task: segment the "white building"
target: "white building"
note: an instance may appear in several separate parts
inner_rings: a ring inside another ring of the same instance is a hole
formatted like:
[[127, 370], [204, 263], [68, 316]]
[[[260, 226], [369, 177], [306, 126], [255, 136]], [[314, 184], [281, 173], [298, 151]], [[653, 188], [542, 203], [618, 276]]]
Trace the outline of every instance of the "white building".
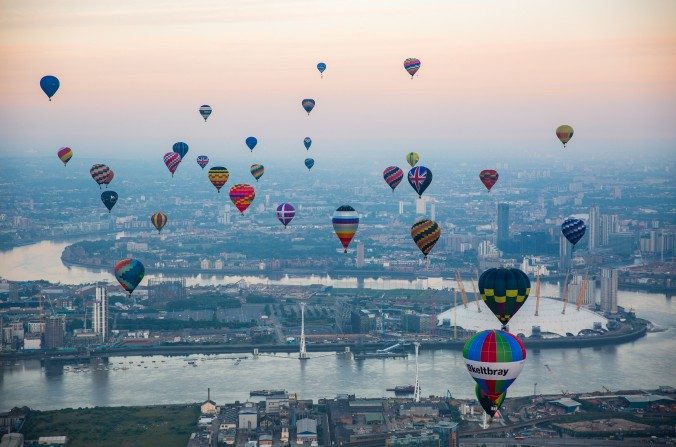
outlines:
[[296, 424], [296, 443], [299, 444], [310, 443], [317, 442], [317, 421], [313, 419], [305, 418], [303, 419], [299, 419]]
[[587, 223], [589, 232], [588, 241], [588, 247], [590, 251], [594, 251], [601, 246], [600, 215], [598, 206], [592, 205], [589, 212], [589, 218]]
[[93, 332], [99, 336], [101, 342], [104, 343], [108, 341], [109, 328], [108, 321], [108, 300], [106, 287], [104, 286], [97, 286], [95, 293], [95, 300], [93, 304], [92, 321], [92, 326]]
[[404, 201], [399, 201], [399, 215], [404, 214]]
[[424, 215], [426, 212], [426, 203], [425, 199], [421, 198], [417, 198], [419, 199], [416, 199], [416, 214], [419, 215]]
[[254, 403], [248, 402], [239, 410], [238, 421], [238, 428], [242, 430], [252, 430], [257, 428], [258, 420], [258, 412], [256, 407]]

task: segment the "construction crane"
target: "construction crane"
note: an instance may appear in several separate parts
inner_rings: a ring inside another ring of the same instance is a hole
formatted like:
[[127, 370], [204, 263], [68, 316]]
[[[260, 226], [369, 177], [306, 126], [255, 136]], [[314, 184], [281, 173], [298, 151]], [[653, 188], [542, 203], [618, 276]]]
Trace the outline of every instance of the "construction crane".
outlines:
[[612, 391], [608, 388], [607, 387], [602, 385], [602, 388], [609, 393], [612, 393]]
[[577, 311], [579, 311], [584, 302], [584, 299], [588, 285], [588, 279], [586, 275], [585, 277], [582, 281], [582, 283], [578, 294], [576, 300]]
[[[481, 312], [481, 311], [479, 295], [477, 292], [473, 279], [470, 279], [473, 290], [473, 292], [477, 306], [477, 309], [480, 314]], [[477, 276], [477, 284], [479, 279]]]
[[548, 364], [544, 364], [545, 367], [552, 376], [556, 381], [560, 388], [561, 392], [564, 396], [568, 396], [569, 394], [564, 388], [560, 381], [558, 377], [549, 366]]
[[465, 309], [467, 309], [468, 305], [468, 300], [460, 274], [458, 270], [455, 271], [455, 276], [457, 284], [461, 294], [463, 303]]
[[540, 293], [541, 289], [540, 276], [540, 269], [538, 265], [536, 268], [536, 286], [535, 290], [536, 296], [535, 317], [539, 315]]

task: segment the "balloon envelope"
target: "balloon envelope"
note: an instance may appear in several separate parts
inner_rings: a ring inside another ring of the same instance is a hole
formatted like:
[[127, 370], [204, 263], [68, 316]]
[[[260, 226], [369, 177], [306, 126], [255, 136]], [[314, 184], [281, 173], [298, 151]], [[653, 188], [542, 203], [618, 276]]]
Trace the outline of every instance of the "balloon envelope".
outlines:
[[413, 79], [413, 77], [419, 69], [421, 65], [421, 63], [419, 59], [415, 58], [407, 58], [404, 62], [404, 67], [409, 74], [410, 74]]
[[151, 222], [158, 231], [158, 233], [161, 232], [162, 228], [166, 225], [167, 221], [167, 215], [161, 212], [155, 212], [151, 217]]
[[384, 170], [383, 174], [383, 178], [393, 191], [394, 191], [398, 184], [402, 181], [404, 173], [399, 167], [395, 166], [389, 166]]
[[115, 276], [121, 285], [130, 295], [142, 280], [145, 274], [145, 270], [143, 264], [136, 259], [126, 258], [117, 263], [114, 268]]
[[262, 177], [264, 173], [264, 166], [260, 164], [252, 164], [250, 168], [250, 171], [253, 177], [258, 181], [258, 179]]
[[408, 174], [408, 180], [410, 184], [417, 193], [421, 197], [424, 192], [429, 186], [432, 180], [432, 172], [427, 168], [423, 166], [416, 166], [411, 169]]
[[322, 75], [325, 70], [326, 70], [327, 66], [325, 63], [321, 62], [317, 64], [317, 69]]
[[561, 226], [561, 230], [566, 239], [574, 245], [583, 237], [586, 231], [586, 224], [580, 219], [570, 218], [565, 220]]
[[418, 163], [419, 159], [419, 154], [415, 152], [411, 152], [407, 154], [406, 159], [410, 166], [413, 167]]
[[312, 141], [310, 137], [305, 137], [303, 141], [304, 145], [307, 151], [310, 147], [312, 143]]
[[58, 150], [57, 155], [64, 165], [65, 166], [72, 157], [73, 155], [73, 151], [68, 147], [63, 147]]
[[343, 205], [334, 212], [332, 219], [334, 230], [344, 248], [344, 252], [347, 253], [347, 249], [358, 228], [359, 220], [359, 216], [355, 210], [349, 205]]
[[497, 330], [486, 330], [476, 334], [464, 344], [463, 355], [468, 372], [491, 401], [498, 401], [501, 394], [505, 393], [520, 373], [526, 358], [526, 351], [522, 341], [508, 332]]
[[212, 112], [212, 108], [208, 105], [203, 105], [199, 108], [199, 112], [200, 114], [203, 118], [206, 123], [208, 117], [209, 117]]
[[208, 172], [208, 177], [211, 182], [218, 192], [220, 192], [220, 189], [224, 186], [227, 181], [229, 177], [229, 172], [226, 167], [217, 166], [211, 168]]
[[251, 136], [247, 138], [246, 137], [245, 143], [250, 150], [253, 151], [253, 150], [257, 144], [257, 138]]
[[209, 163], [209, 159], [208, 156], [204, 155], [201, 155], [197, 157], [197, 162], [199, 166], [203, 169]]
[[286, 227], [293, 219], [295, 216], [295, 208], [291, 204], [287, 203], [282, 203], [277, 207], [276, 212], [278, 220]]
[[414, 241], [424, 256], [426, 258], [433, 248], [436, 243], [439, 239], [441, 234], [441, 230], [438, 224], [434, 221], [426, 219], [422, 219], [411, 226], [411, 235]]
[[230, 188], [230, 198], [233, 203], [238, 210], [242, 213], [250, 206], [255, 197], [255, 192], [254, 188], [250, 185], [246, 184], [237, 184]]
[[175, 152], [169, 152], [164, 155], [163, 159], [165, 164], [173, 177], [176, 170], [181, 161], [181, 155]]
[[556, 130], [556, 134], [559, 139], [563, 144], [564, 148], [573, 136], [574, 131], [572, 127], [569, 125], [560, 125]]
[[303, 99], [302, 102], [302, 106], [304, 109], [308, 114], [308, 116], [315, 106], [315, 101], [312, 99]]
[[491, 169], [487, 169], [480, 172], [480, 179], [486, 188], [490, 191], [495, 184], [498, 180], [499, 176], [497, 171]]
[[48, 97], [50, 101], [52, 96], [56, 93], [60, 86], [60, 81], [54, 76], [48, 75], [41, 78], [40, 82], [40, 86], [43, 91]]
[[110, 169], [106, 177], [103, 181], [103, 185], [104, 183], [106, 186], [110, 184], [114, 178], [115, 175], [113, 170], [111, 169]]
[[185, 158], [185, 156], [188, 152], [189, 148], [187, 144], [183, 142], [178, 142], [173, 145], [173, 152], [174, 152], [180, 155], [181, 159]]
[[490, 268], [482, 273], [479, 279], [478, 285], [481, 298], [502, 324], [506, 325], [509, 321], [523, 305], [528, 297], [530, 292], [530, 281], [527, 275], [521, 270], [514, 268]]
[[101, 199], [103, 203], [109, 211], [109, 213], [117, 202], [118, 198], [118, 194], [114, 191], [104, 191], [101, 195]]
[[477, 383], [475, 386], [475, 394], [478, 401], [484, 410], [490, 417], [494, 417], [495, 413], [498, 411], [505, 399], [506, 393], [500, 394], [498, 398], [494, 401], [486, 394], [482, 390]]
[[314, 159], [310, 158], [306, 158], [304, 161], [305, 166], [309, 169], [307, 170], [311, 170], [311, 169], [314, 165], [315, 164]]
[[93, 179], [100, 185], [104, 184], [107, 177], [110, 171], [109, 167], [103, 164], [95, 164], [90, 168], [90, 173]]

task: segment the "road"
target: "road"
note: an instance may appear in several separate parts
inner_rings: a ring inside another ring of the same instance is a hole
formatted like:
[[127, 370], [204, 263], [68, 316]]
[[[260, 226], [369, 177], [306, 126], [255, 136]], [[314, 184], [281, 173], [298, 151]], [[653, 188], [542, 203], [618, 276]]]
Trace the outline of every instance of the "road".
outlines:
[[645, 440], [635, 440], [629, 439], [621, 441], [594, 439], [568, 438], [528, 438], [521, 440], [517, 440], [509, 438], [462, 438], [460, 441], [460, 446], [469, 447], [480, 446], [484, 445], [488, 447], [539, 446], [558, 446], [562, 447], [587, 446], [604, 447], [617, 446], [628, 447], [643, 447], [647, 444]]

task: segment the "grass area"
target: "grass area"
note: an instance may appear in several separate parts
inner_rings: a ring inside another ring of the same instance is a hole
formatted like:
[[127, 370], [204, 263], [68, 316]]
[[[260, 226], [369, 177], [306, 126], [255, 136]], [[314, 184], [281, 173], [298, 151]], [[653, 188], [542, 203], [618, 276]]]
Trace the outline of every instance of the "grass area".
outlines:
[[151, 406], [141, 407], [103, 407], [49, 411], [31, 411], [22, 430], [26, 439], [36, 439], [41, 436], [68, 435], [70, 447], [112, 447], [161, 446], [166, 447], [187, 445], [189, 437], [195, 427], [199, 413], [199, 405], [184, 405]]

